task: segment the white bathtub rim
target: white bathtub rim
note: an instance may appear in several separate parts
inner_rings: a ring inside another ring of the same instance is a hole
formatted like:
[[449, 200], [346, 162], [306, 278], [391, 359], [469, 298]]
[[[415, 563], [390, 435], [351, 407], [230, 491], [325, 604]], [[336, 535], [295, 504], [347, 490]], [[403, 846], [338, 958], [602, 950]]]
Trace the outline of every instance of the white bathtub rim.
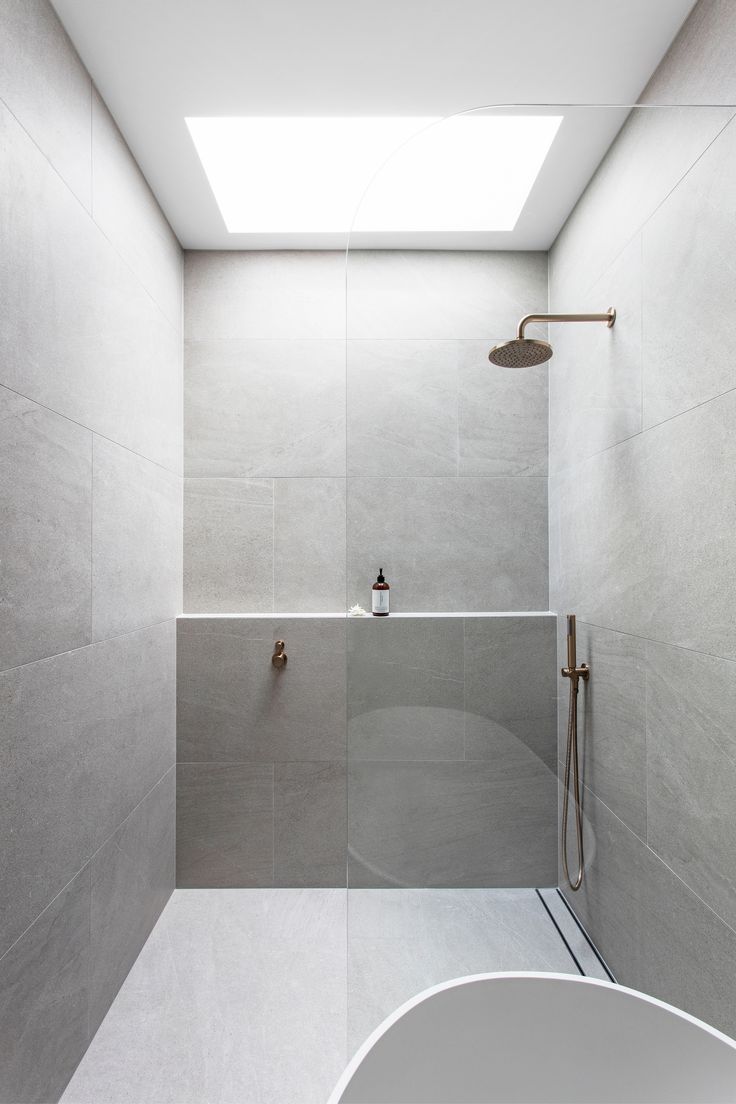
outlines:
[[549, 979], [595, 986], [618, 991], [655, 1006], [697, 1027], [736, 1050], [736, 1040], [687, 1012], [646, 993], [609, 981], [575, 974], [537, 971], [512, 971], [472, 974], [444, 981], [417, 994], [401, 1005], [385, 1018], [358, 1049], [346, 1067], [326, 1104], [340, 1104], [340, 1099], [363, 1060], [383, 1035], [410, 1010], [438, 993], [460, 986], [499, 979]]

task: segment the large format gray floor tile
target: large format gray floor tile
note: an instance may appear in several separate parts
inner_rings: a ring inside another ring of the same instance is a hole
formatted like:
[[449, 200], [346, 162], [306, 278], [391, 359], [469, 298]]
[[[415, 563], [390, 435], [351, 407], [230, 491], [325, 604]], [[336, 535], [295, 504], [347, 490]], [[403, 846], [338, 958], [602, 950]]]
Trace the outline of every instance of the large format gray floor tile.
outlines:
[[346, 885], [347, 799], [347, 785], [345, 761], [335, 762], [288, 762], [274, 764], [274, 885], [279, 886], [337, 887]]
[[186, 613], [271, 612], [273, 604], [273, 480], [263, 479], [186, 478], [184, 482], [184, 563], [183, 606]]
[[736, 788], [736, 734], [733, 727], [736, 714], [736, 663], [647, 642], [647, 754], [648, 844], [686, 884], [736, 929], [736, 818], [734, 814], [734, 792]]
[[90, 989], [90, 1035], [95, 1033], [175, 887], [175, 767], [172, 766], [91, 860], [91, 899], [90, 926], [91, 956]]
[[530, 889], [400, 890], [351, 890], [348, 895], [348, 1050], [352, 1054], [381, 1021], [405, 1001], [429, 987], [451, 979], [477, 973], [520, 970], [578, 972], [571, 957], [548, 918], [536, 894]]
[[226, 887], [269, 886], [273, 884], [274, 853], [273, 830], [273, 764], [217, 763], [180, 763], [177, 767], [177, 885], [181, 887]]
[[[458, 342], [458, 474], [462, 476], [545, 476], [547, 472], [548, 406], [548, 369], [546, 365], [520, 372], [491, 365], [488, 360], [488, 354], [495, 341], [490, 339]], [[510, 331], [502, 334], [498, 340], [503, 340], [512, 335]]]
[[502, 887], [552, 884], [556, 878], [556, 847], [557, 785], [555, 776], [523, 745], [510, 741], [497, 762], [350, 762], [348, 783], [349, 885], [358, 887], [387, 886], [491, 886]]
[[732, 964], [736, 955], [736, 933], [719, 919], [660, 859], [588, 790], [585, 795], [587, 873], [581, 890], [567, 897], [619, 982], [669, 1002], [732, 1036], [736, 1033], [736, 1015], [733, 1001]]
[[200, 1104], [204, 1101], [245, 1104], [324, 1104], [346, 1062], [346, 890], [280, 890], [176, 891], [64, 1095], [64, 1104]]
[[180, 477], [116, 444], [95, 435], [93, 449], [92, 590], [94, 639], [101, 639], [175, 618], [181, 609], [182, 481]]
[[727, 350], [733, 344], [736, 329], [731, 310], [736, 292], [736, 270], [732, 247], [736, 226], [732, 198], [733, 182], [736, 171], [736, 124], [730, 123], [646, 225], [643, 236], [644, 385], [643, 414], [645, 427], [656, 424], [736, 386], [736, 370]]
[[345, 476], [345, 343], [339, 340], [277, 339], [222, 339], [215, 330], [208, 339], [187, 342], [185, 357], [185, 450], [186, 473], [191, 476], [263, 477]]
[[0, 239], [4, 243], [0, 264], [0, 298], [3, 303], [3, 324], [0, 328], [0, 383], [174, 471], [181, 472], [181, 333], [165, 317], [128, 266], [12, 116], [0, 102], [0, 138], [5, 152], [0, 165], [0, 192], [7, 200], [0, 205]]
[[732, 392], [660, 425], [550, 480], [550, 535], [551, 577], [557, 605], [575, 609], [580, 620], [636, 635], [731, 658], [736, 657], [736, 624], [732, 614], [736, 592], [732, 561], [733, 526], [736, 521], [733, 472], [736, 467], [736, 392]]
[[346, 486], [344, 478], [289, 478], [274, 480], [274, 611], [279, 612], [346, 612]]
[[0, 96], [84, 207], [91, 210], [91, 81], [50, 4], [25, 0], [5, 0], [3, 7], [3, 33], [0, 39]]
[[546, 515], [547, 485], [543, 478], [495, 477], [348, 479], [348, 602], [363, 601], [381, 565], [392, 588], [392, 607], [395, 611], [540, 610], [547, 608], [547, 538]]
[[0, 881], [5, 889], [0, 898], [0, 951], [7, 948], [111, 834], [175, 760], [175, 628], [172, 622], [14, 669], [0, 676], [3, 711], [4, 738], [0, 750], [0, 837], [4, 842], [0, 863]]
[[428, 986], [472, 972], [523, 970], [578, 972], [536, 894], [531, 890], [371, 891], [277, 890], [181, 890], [174, 893], [62, 1099], [68, 1104], [184, 1104], [233, 1104], [324, 1104], [351, 1053], [369, 1031], [397, 1005]]
[[0, 558], [2, 562], [2, 627], [0, 631], [0, 669], [5, 669], [88, 643], [91, 633], [90, 561], [92, 450], [92, 435], [84, 429], [5, 388], [0, 388], [0, 513], [3, 519]]
[[409, 476], [456, 475], [458, 465], [458, 341], [359, 340], [347, 342], [347, 430], [348, 474], [360, 476], [389, 476], [399, 473]]
[[[345, 623], [342, 619], [182, 618], [178, 630], [178, 762], [308, 761], [345, 759]], [[289, 663], [279, 671], [270, 664], [276, 640], [284, 639]]]
[[88, 1042], [88, 993], [90, 958], [89, 918], [90, 902], [90, 869], [86, 866], [51, 903], [0, 961], [0, 1100], [12, 1104], [47, 1104], [58, 1099], [84, 1052]]
[[464, 624], [464, 656], [466, 721], [465, 758], [498, 761], [518, 742], [536, 755], [541, 763], [554, 770], [556, 759], [556, 728], [555, 617], [466, 618]]
[[359, 250], [350, 252], [347, 267], [347, 333], [349, 338], [372, 339], [488, 339], [489, 335], [512, 335], [521, 315], [547, 308], [547, 255], [540, 252], [415, 251]]
[[458, 760], [464, 758], [463, 669], [463, 618], [394, 619], [390, 618], [349, 619], [347, 623], [348, 645], [348, 747], [351, 760]]
[[183, 258], [182, 251], [149, 186], [98, 92], [93, 88], [92, 113], [92, 214], [96, 223], [122, 256], [177, 332], [182, 333], [182, 307]]
[[338, 251], [240, 251], [196, 251], [185, 254], [185, 337], [190, 341], [261, 339], [343, 339], [345, 335], [345, 253]]

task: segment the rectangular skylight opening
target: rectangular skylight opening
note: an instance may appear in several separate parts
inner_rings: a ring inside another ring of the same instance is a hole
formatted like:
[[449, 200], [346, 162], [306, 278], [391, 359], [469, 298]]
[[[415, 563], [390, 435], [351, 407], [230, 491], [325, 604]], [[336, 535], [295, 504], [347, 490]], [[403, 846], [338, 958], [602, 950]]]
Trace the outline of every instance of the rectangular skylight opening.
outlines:
[[365, 233], [470, 231], [475, 232], [513, 230], [559, 128], [562, 116], [471, 114], [442, 119], [431, 117], [243, 117], [189, 118], [185, 121], [229, 233], [343, 233], [353, 228]]

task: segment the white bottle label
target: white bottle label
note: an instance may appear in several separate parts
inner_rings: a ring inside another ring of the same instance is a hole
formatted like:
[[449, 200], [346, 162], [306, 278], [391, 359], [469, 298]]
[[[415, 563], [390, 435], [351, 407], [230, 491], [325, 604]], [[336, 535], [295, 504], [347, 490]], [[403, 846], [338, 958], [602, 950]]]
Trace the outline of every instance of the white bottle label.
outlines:
[[372, 590], [372, 609], [373, 613], [389, 613], [389, 590]]

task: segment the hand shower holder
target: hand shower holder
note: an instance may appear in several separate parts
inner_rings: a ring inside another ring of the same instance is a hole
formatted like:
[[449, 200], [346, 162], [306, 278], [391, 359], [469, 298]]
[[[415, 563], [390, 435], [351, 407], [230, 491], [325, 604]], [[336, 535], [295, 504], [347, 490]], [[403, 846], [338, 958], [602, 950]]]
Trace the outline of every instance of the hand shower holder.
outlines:
[[561, 667], [561, 675], [566, 678], [570, 678], [576, 680], [581, 678], [586, 682], [590, 676], [590, 669], [587, 664], [582, 664], [578, 667]]

